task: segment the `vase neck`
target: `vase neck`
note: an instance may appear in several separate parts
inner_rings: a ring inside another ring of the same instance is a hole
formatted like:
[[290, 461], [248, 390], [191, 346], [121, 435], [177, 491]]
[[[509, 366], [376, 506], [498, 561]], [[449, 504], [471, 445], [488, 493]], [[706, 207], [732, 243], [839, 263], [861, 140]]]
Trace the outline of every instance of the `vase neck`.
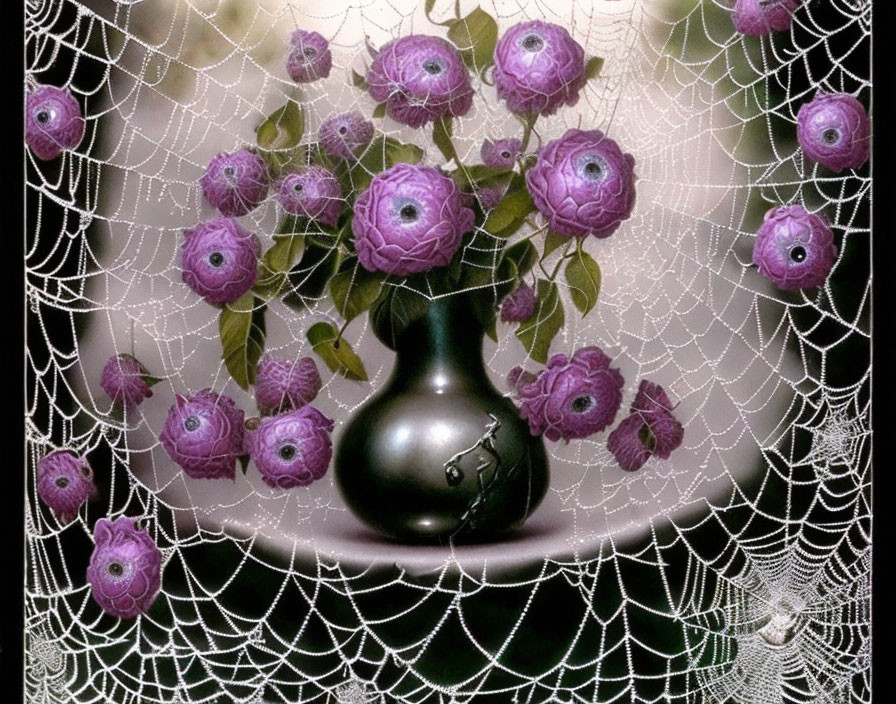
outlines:
[[390, 385], [393, 389], [419, 387], [438, 392], [463, 390], [470, 388], [491, 388], [482, 357], [483, 328], [475, 316], [467, 297], [457, 294], [433, 300], [423, 316], [409, 325], [398, 340], [396, 362]]

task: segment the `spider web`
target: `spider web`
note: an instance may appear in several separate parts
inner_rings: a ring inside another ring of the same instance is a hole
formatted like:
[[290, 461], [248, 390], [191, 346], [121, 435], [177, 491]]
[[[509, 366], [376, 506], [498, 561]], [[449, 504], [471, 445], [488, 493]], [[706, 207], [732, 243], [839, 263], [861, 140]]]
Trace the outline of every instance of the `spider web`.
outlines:
[[[180, 232], [212, 214], [197, 183], [212, 155], [253, 143], [255, 127], [290, 96], [305, 106], [307, 140], [328, 115], [355, 107], [369, 115], [375, 104], [349, 81], [369, 61], [364, 38], [376, 46], [409, 32], [442, 33], [413, 1], [337, 2], [206, 0], [29, 0], [26, 5], [26, 81], [70, 87], [84, 108], [88, 131], [80, 148], [50, 163], [27, 156], [26, 292], [28, 305], [26, 692], [30, 702], [416, 702], [661, 702], [745, 704], [870, 702], [870, 249], [868, 168], [834, 175], [805, 160], [795, 140], [795, 112], [819, 90], [849, 92], [869, 103], [870, 1], [811, 0], [797, 11], [792, 30], [759, 40], [734, 33], [727, 0], [484, 1], [502, 31], [520, 20], [542, 18], [568, 27], [589, 54], [606, 58], [601, 77], [588, 83], [578, 104], [536, 124], [536, 144], [557, 137], [570, 127], [603, 129], [636, 157], [638, 203], [630, 220], [610, 239], [586, 243], [603, 270], [600, 301], [586, 319], [577, 315], [560, 281], [567, 320], [551, 352], [598, 344], [625, 376], [624, 409], [645, 377], [667, 388], [685, 429], [684, 444], [666, 461], [652, 460], [640, 473], [622, 473], [606, 448], [606, 434], [550, 447], [552, 479], [547, 501], [567, 531], [552, 543], [519, 541], [512, 568], [484, 548], [446, 548], [417, 563], [390, 556], [390, 544], [372, 550], [370, 564], [343, 554], [328, 532], [347, 516], [330, 476], [306, 489], [274, 493], [251, 470], [235, 482], [189, 482], [164, 454], [157, 437], [174, 393], [209, 387], [232, 396], [251, 415], [254, 401], [231, 380], [221, 360], [215, 311], [180, 283]], [[145, 518], [164, 558], [162, 591], [150, 612], [131, 622], [105, 617], [91, 598], [85, 577], [95, 520], [120, 515]], [[780, 292], [749, 266], [754, 234], [768, 207], [797, 202], [830, 221], [840, 254], [829, 282], [813, 292]], [[37, 501], [34, 467], [44, 453], [63, 446], [89, 456], [102, 496], [65, 527]], [[368, 368], [370, 384], [329, 377], [315, 405], [341, 425], [385, 381], [393, 362], [361, 316], [345, 332]], [[137, 411], [117, 417], [97, 381], [106, 358], [131, 351], [162, 381]], [[294, 358], [312, 353], [304, 334], [313, 321], [341, 322], [329, 298], [322, 297], [303, 313], [273, 302], [267, 310], [267, 350]], [[457, 121], [455, 141], [466, 163], [476, 163], [481, 140], [519, 134], [520, 127], [483, 83], [472, 114]], [[331, 43], [335, 63], [330, 78], [298, 88], [286, 76], [284, 46], [295, 27], [320, 31]], [[499, 344], [486, 341], [485, 360], [497, 386], [516, 363], [536, 371], [509, 327], [499, 325]], [[269, 244], [279, 213], [274, 197], [241, 221]], [[382, 130], [425, 148], [427, 164], [443, 164], [426, 130], [412, 131], [386, 119]], [[435, 2], [434, 18], [450, 17], [450, 3]]]

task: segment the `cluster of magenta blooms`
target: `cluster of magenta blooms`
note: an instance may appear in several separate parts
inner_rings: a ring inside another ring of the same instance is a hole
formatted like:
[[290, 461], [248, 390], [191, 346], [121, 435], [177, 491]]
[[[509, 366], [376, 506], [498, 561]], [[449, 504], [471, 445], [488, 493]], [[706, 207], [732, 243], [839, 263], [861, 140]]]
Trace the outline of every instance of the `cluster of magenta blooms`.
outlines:
[[[159, 437], [165, 451], [187, 476], [198, 479], [236, 478], [236, 463], [252, 459], [266, 484], [284, 489], [307, 485], [325, 475], [331, 459], [333, 422], [311, 405], [323, 385], [313, 358], [292, 361], [268, 354], [259, 361], [254, 384], [259, 417], [247, 419], [232, 398], [208, 389], [176, 397]], [[257, 278], [261, 241], [235, 220], [262, 205], [272, 185], [284, 212], [333, 226], [345, 207], [339, 180], [323, 166], [310, 166], [285, 175], [272, 184], [266, 162], [250, 148], [214, 156], [201, 180], [203, 196], [222, 215], [185, 230], [182, 252], [183, 282], [212, 305], [231, 303], [251, 289]], [[448, 264], [474, 223], [470, 200], [441, 169], [398, 163], [375, 177], [357, 199], [351, 227], [360, 263], [369, 270], [408, 275]], [[543, 146], [525, 177], [527, 189], [551, 231], [568, 237], [609, 237], [629, 217], [635, 201], [634, 158], [599, 130], [572, 130]], [[601, 349], [589, 345], [569, 355], [555, 354], [537, 376], [516, 366], [507, 379], [533, 434], [555, 441], [588, 437], [611, 426], [621, 405], [624, 379]], [[437, 36], [415, 35], [391, 41], [377, 52], [365, 79], [369, 92], [395, 121], [415, 128], [445, 116], [461, 117], [471, 109], [474, 90], [455, 45]], [[564, 105], [574, 106], [586, 81], [583, 49], [563, 27], [534, 20], [511, 27], [496, 44], [493, 75], [498, 96], [518, 116], [551, 115]], [[124, 516], [96, 521], [95, 546], [86, 575], [95, 600], [107, 613], [128, 619], [148, 610], [161, 586], [161, 552], [138, 520]], [[781, 289], [806, 289], [824, 283], [837, 257], [831, 230], [821, 217], [795, 205], [770, 209], [757, 234], [753, 259], [759, 271]], [[806, 157], [833, 171], [862, 167], [869, 157], [870, 121], [861, 103], [848, 94], [820, 94], [798, 110], [797, 137]], [[674, 406], [662, 386], [643, 379], [626, 418], [608, 435], [608, 448], [624, 471], [638, 470], [653, 456], [666, 460], [683, 440], [683, 427], [673, 414]], [[42, 85], [26, 96], [26, 142], [36, 158], [48, 161], [78, 147], [86, 129], [80, 105], [68, 90]], [[63, 525], [75, 519], [83, 503], [98, 493], [88, 461], [71, 450], [57, 450], [43, 457], [37, 468], [37, 494]], [[355, 111], [325, 119], [318, 132], [319, 143], [331, 158], [353, 163], [374, 139], [374, 125]], [[152, 394], [154, 379], [133, 355], [121, 354], [108, 359], [99, 384], [114, 402], [133, 409]], [[301, 84], [327, 77], [333, 65], [328, 43], [319, 33], [297, 30], [292, 36], [286, 67], [291, 79]], [[759, 36], [788, 29], [799, 0], [738, 0], [732, 18], [739, 32]], [[499, 315], [504, 322], [526, 321], [538, 306], [535, 290], [523, 284], [502, 301]], [[520, 139], [485, 140], [480, 151], [485, 166], [512, 168], [521, 156]], [[476, 194], [487, 209], [499, 204], [504, 190], [485, 187]]]

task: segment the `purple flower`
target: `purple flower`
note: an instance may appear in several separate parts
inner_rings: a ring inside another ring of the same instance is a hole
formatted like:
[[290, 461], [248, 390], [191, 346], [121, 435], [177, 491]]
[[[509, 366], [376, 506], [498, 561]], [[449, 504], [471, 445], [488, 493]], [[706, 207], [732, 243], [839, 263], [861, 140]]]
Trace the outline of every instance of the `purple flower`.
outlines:
[[517, 290], [506, 296], [502, 302], [500, 309], [500, 317], [503, 322], [521, 322], [530, 318], [535, 312], [537, 302], [535, 291], [530, 287], [523, 283]]
[[85, 124], [80, 105], [69, 91], [53, 86], [41, 86], [26, 97], [25, 141], [33, 153], [41, 160], [53, 160], [64, 151], [76, 148], [82, 140], [85, 130]]
[[482, 209], [486, 211], [495, 208], [500, 202], [503, 196], [506, 191], [506, 187], [494, 186], [485, 186], [477, 189], [477, 193]]
[[221, 152], [212, 159], [200, 181], [204, 197], [209, 203], [227, 217], [238, 217], [246, 214], [258, 207], [266, 197], [269, 185], [269, 177], [265, 163], [259, 155], [246, 149], [242, 149], [231, 154]]
[[324, 225], [336, 226], [344, 205], [340, 181], [327, 169], [318, 165], [312, 165], [298, 173], [290, 173], [282, 179], [279, 188], [279, 202], [288, 213], [311, 218]]
[[118, 402], [126, 406], [135, 406], [140, 404], [144, 399], [152, 396], [153, 392], [146, 380], [149, 375], [144, 366], [132, 355], [124, 353], [109, 358], [102, 370], [100, 385], [113, 402]]
[[332, 446], [330, 435], [335, 424], [312, 406], [306, 405], [301, 408], [288, 411], [279, 415], [263, 418], [254, 429], [247, 431], [246, 445], [253, 460], [261, 473], [263, 481], [272, 487], [289, 488], [307, 485], [323, 477], [327, 470], [332, 456]]
[[586, 80], [584, 50], [563, 27], [538, 20], [513, 25], [498, 41], [494, 53], [494, 77], [498, 97], [505, 100], [509, 111], [519, 114], [525, 113], [551, 115], [563, 105], [575, 106]]
[[301, 83], [308, 83], [329, 76], [332, 66], [332, 57], [327, 40], [319, 32], [297, 29], [292, 33], [290, 41], [290, 50], [287, 61], [287, 71], [294, 82]]
[[578, 349], [570, 360], [563, 354], [554, 355], [534, 382], [518, 387], [521, 400], [520, 416], [528, 420], [532, 435], [543, 435], [550, 440], [584, 438], [602, 430], [613, 422], [621, 402], [621, 391], [624, 381], [618, 369], [610, 367], [611, 359], [598, 347], [591, 346]]
[[473, 92], [468, 72], [457, 49], [449, 42], [439, 37], [424, 35], [412, 35], [390, 41], [377, 53], [366, 76], [370, 94], [377, 102], [386, 103], [387, 114], [398, 122], [416, 128], [445, 115], [458, 117], [466, 114], [472, 106]]
[[90, 585], [93, 598], [106, 613], [122, 618], [132, 618], [147, 611], [156, 599], [161, 585], [161, 552], [146, 531], [137, 527], [135, 518], [119, 517], [113, 521], [103, 518], [99, 519], [94, 528], [95, 547], [87, 570], [87, 580]]
[[75, 518], [81, 505], [88, 499], [96, 495], [97, 491], [94, 481], [92, 470], [86, 459], [69, 450], [58, 450], [45, 455], [37, 465], [37, 490], [39, 498], [52, 510], [61, 524], [66, 524]]
[[635, 471], [641, 468], [653, 454], [665, 460], [669, 458], [673, 450], [680, 446], [683, 439], [684, 429], [672, 413], [673, 406], [663, 388], [659, 385], [643, 379], [631, 407], [631, 412], [609, 436], [607, 446], [623, 470], [628, 471]]
[[303, 357], [293, 362], [270, 354], [265, 354], [259, 363], [254, 383], [256, 402], [261, 413], [270, 413], [286, 408], [299, 408], [314, 401], [322, 386], [322, 381], [315, 362], [311, 357]]
[[500, 167], [513, 168], [516, 160], [520, 153], [521, 147], [521, 140], [513, 138], [492, 141], [487, 139], [483, 142], [480, 152], [483, 162], [486, 166], [493, 167]]
[[172, 460], [180, 466], [187, 475], [193, 478], [235, 478], [236, 458], [243, 453], [244, 415], [231, 398], [206, 389], [187, 397], [175, 394], [176, 402], [170, 409], [160, 436], [161, 443]]
[[737, 0], [733, 11], [732, 18], [735, 29], [742, 34], [754, 36], [764, 36], [773, 31], [786, 31], [791, 27], [792, 14], [799, 6], [801, 0]]
[[814, 100], [801, 106], [797, 118], [797, 135], [799, 143], [807, 157], [838, 173], [846, 168], [858, 168], [864, 165], [870, 154], [871, 123], [869, 117], [863, 105], [854, 96], [844, 93], [817, 95]]
[[537, 163], [526, 174], [527, 187], [538, 209], [547, 220], [550, 229], [559, 234], [581, 237], [591, 234], [599, 238], [609, 237], [631, 213], [635, 202], [634, 156], [621, 151], [617, 143], [598, 130], [569, 129], [561, 138], [550, 142], [539, 151]]
[[461, 244], [462, 236], [473, 228], [474, 212], [463, 205], [461, 194], [453, 180], [431, 167], [399, 163], [374, 177], [368, 188], [356, 200], [352, 228], [359, 260], [367, 270], [406, 275], [425, 271], [448, 264]]
[[752, 258], [760, 273], [782, 290], [794, 290], [805, 289], [820, 285], [827, 279], [837, 256], [837, 251], [830, 228], [818, 215], [808, 213], [801, 205], [772, 207], [765, 215], [764, 220], [757, 233]]
[[323, 122], [318, 133], [319, 141], [326, 154], [333, 158], [352, 161], [360, 156], [368, 146], [374, 137], [374, 126], [372, 122], [365, 120], [359, 112], [355, 111], [332, 116]]
[[194, 291], [209, 303], [218, 304], [235, 301], [252, 288], [257, 278], [260, 244], [256, 235], [247, 231], [235, 220], [228, 218], [215, 218], [184, 231], [185, 238], [182, 249], [182, 280]]
[[537, 380], [537, 376], [519, 366], [515, 366], [509, 371], [507, 378], [507, 383], [513, 394], [518, 396], [520, 387], [533, 383]]

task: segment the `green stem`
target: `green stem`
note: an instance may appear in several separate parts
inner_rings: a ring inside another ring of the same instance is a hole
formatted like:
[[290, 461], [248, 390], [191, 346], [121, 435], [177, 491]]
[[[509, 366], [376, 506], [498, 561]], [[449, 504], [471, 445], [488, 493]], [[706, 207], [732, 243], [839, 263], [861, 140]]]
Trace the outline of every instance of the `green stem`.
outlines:
[[444, 132], [450, 147], [450, 156], [455, 162], [463, 174], [465, 179], [472, 189], [475, 186], [467, 168], [459, 156], [451, 134], [453, 130], [449, 130], [445, 120], [451, 120], [443, 115], [437, 118]]
[[539, 228], [528, 217], [525, 221], [529, 226], [533, 228], [533, 232], [522, 238], [513, 244], [516, 244], [530, 240], [536, 236], [542, 233], [547, 230], [548, 226], [546, 225]]
[[535, 122], [539, 116], [531, 114], [527, 114], [523, 121], [524, 128], [520, 151], [521, 155], [525, 155], [527, 150]]
[[574, 255], [568, 252], [573, 243], [570, 241], [564, 246], [562, 255], [558, 260], [554, 269], [548, 279], [550, 281], [554, 281], [557, 275], [564, 260]]
[[336, 339], [334, 343], [334, 347], [338, 349], [340, 340], [343, 340], [343, 335], [348, 326], [350, 321], [345, 321], [342, 325], [338, 331]]

